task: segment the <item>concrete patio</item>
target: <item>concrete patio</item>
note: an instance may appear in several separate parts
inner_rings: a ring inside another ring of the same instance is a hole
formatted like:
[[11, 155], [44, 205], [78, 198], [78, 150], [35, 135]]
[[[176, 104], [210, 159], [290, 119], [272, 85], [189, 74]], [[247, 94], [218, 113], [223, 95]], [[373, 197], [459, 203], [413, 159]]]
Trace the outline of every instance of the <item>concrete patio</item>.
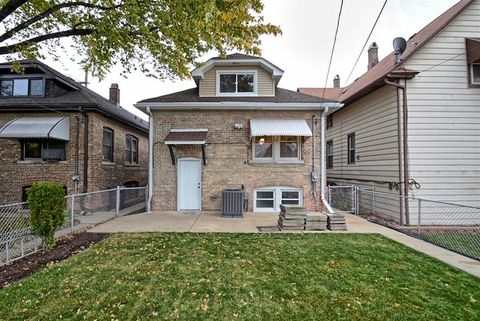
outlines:
[[[123, 216], [98, 225], [88, 231], [93, 232], [113, 233], [122, 232], [200, 232], [249, 233], [259, 233], [258, 226], [277, 226], [278, 214], [262, 214], [246, 213], [243, 218], [224, 218], [217, 212], [202, 212], [190, 213], [168, 212], [152, 212]], [[304, 231], [292, 231], [296, 233], [377, 233], [417, 250], [476, 276], [480, 278], [480, 262], [463, 256], [426, 242], [406, 235], [394, 230], [368, 221], [358, 216], [345, 214], [348, 230], [335, 232], [329, 231], [316, 232]]]

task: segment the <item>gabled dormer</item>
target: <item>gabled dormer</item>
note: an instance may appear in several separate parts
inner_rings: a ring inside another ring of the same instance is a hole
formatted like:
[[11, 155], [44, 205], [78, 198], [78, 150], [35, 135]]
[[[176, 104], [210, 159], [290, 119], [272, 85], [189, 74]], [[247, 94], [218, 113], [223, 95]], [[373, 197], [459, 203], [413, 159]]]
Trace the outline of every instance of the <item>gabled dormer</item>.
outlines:
[[195, 69], [191, 72], [192, 76], [196, 83], [200, 97], [233, 97], [237, 96], [242, 97], [250, 96], [267, 97], [271, 97], [275, 96], [275, 89], [283, 74], [282, 70], [268, 61], [260, 57], [253, 56], [236, 53], [222, 57], [216, 57], [209, 60], [202, 66]]

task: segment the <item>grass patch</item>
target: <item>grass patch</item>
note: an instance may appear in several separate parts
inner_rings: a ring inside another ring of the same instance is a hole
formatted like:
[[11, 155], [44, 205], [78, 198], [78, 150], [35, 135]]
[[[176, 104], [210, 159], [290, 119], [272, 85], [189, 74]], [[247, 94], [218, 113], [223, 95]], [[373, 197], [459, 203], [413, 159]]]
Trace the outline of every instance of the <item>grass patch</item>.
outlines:
[[202, 234], [152, 233], [148, 234], [121, 234], [115, 235], [60, 263], [54, 264], [35, 274], [0, 291], [0, 320], [262, 320], [479, 320], [480, 302], [480, 280], [378, 235], [340, 234]]

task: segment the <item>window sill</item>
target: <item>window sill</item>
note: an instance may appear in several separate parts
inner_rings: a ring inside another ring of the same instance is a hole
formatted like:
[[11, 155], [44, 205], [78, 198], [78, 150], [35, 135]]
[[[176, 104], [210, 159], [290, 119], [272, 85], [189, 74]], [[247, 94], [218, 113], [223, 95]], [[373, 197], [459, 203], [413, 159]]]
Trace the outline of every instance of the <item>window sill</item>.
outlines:
[[126, 167], [137, 168], [139, 167], [139, 164], [124, 163], [125, 168]]
[[117, 165], [113, 162], [107, 161], [102, 161], [102, 165], [111, 166]]
[[68, 164], [68, 162], [66, 161], [45, 161], [40, 159], [38, 160], [30, 159], [32, 160], [21, 160], [17, 161], [17, 164]]
[[255, 159], [257, 160], [251, 160], [250, 159], [249, 164], [264, 164], [268, 165], [275, 164], [286, 164], [299, 165], [304, 164], [304, 160], [261, 160]]

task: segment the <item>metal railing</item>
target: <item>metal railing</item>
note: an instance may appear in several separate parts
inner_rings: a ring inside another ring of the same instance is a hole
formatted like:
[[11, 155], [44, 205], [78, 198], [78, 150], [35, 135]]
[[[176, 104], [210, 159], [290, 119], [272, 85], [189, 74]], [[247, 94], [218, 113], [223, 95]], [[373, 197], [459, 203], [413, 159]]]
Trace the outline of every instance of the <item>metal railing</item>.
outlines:
[[374, 187], [370, 188], [360, 188], [354, 185], [345, 185], [343, 186], [329, 186], [328, 199], [332, 207], [359, 215], [368, 215], [375, 218], [376, 222], [387, 225], [404, 233], [421, 239], [474, 259], [480, 260], [480, 208], [472, 206], [451, 203], [376, 191]]
[[[58, 237], [69, 234], [87, 227], [95, 225], [120, 216], [141, 212], [145, 210], [147, 195], [147, 187], [134, 187], [132, 188], [120, 187], [113, 189], [85, 193], [66, 196], [65, 218], [65, 222], [56, 232], [55, 236]], [[33, 235], [30, 228], [28, 204], [25, 202], [0, 206], [0, 266], [11, 262], [38, 251], [41, 247], [41, 239]]]

